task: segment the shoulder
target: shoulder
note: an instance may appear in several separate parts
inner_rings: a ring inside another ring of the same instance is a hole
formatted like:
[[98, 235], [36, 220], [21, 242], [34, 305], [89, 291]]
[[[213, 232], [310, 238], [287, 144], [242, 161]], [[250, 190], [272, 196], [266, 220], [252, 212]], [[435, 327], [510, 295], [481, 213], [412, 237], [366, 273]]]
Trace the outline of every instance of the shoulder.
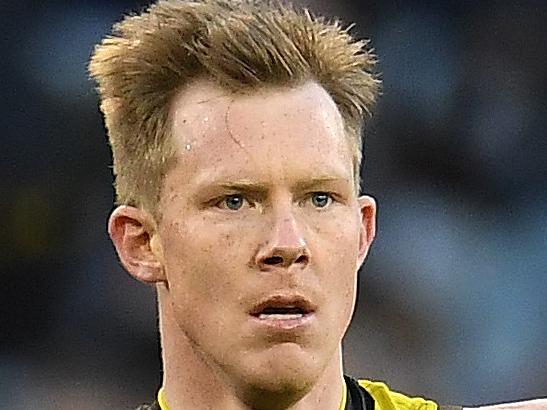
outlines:
[[392, 391], [385, 383], [366, 380], [358, 380], [359, 385], [367, 391], [373, 398], [375, 402], [375, 410], [393, 410], [397, 409], [418, 410], [455, 410], [462, 408], [458, 406], [439, 406], [436, 402], [420, 397], [411, 397], [398, 392]]

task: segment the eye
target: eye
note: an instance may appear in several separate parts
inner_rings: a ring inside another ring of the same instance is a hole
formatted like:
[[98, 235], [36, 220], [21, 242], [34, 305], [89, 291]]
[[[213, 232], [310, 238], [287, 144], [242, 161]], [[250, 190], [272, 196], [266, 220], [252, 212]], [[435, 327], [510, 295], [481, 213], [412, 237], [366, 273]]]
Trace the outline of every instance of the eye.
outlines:
[[314, 192], [316, 193], [312, 193], [310, 197], [312, 202], [313, 206], [317, 208], [324, 208], [331, 204], [332, 200], [332, 196], [330, 194], [323, 192]]
[[236, 211], [242, 208], [244, 204], [245, 200], [243, 196], [244, 195], [237, 194], [233, 194], [235, 195], [229, 195], [223, 198], [217, 205], [221, 208]]

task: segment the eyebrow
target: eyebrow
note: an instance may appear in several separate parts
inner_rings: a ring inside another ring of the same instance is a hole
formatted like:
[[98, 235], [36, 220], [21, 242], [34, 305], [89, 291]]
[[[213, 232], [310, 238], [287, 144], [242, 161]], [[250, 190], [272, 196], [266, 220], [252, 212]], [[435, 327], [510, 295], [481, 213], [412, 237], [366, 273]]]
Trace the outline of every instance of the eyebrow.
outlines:
[[[243, 192], [262, 193], [266, 193], [268, 190], [268, 184], [261, 183], [243, 179], [244, 180], [226, 181], [219, 181], [208, 184], [211, 187]], [[305, 190], [322, 185], [330, 183], [341, 183], [339, 182], [347, 183], [347, 179], [340, 176], [322, 175], [313, 178], [309, 180], [303, 180], [296, 182], [292, 188], [295, 190]]]

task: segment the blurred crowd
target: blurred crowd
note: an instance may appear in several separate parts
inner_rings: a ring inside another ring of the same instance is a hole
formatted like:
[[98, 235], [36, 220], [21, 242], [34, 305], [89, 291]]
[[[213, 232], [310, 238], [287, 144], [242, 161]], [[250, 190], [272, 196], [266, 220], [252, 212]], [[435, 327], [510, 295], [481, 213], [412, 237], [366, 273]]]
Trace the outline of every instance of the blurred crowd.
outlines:
[[[450, 403], [476, 404], [547, 395], [547, 23], [547, 1], [494, 1], [310, 0], [294, 2], [356, 25], [353, 34], [372, 40], [384, 85], [377, 111], [366, 129], [363, 189], [379, 202], [378, 238], [360, 275], [360, 293], [354, 321], [344, 343], [346, 371], [352, 375], [387, 381], [392, 388]], [[131, 279], [120, 267], [106, 232], [106, 222], [113, 205], [111, 160], [94, 86], [87, 78], [86, 64], [93, 47], [125, 13], [141, 10], [148, 2], [134, 0], [56, 1], [6, 0], [0, 9], [2, 33], [0, 74], [2, 146], [0, 161], [1, 258], [0, 317], [0, 403], [6, 408], [22, 410], [130, 408], [152, 399], [161, 380], [154, 290]]]

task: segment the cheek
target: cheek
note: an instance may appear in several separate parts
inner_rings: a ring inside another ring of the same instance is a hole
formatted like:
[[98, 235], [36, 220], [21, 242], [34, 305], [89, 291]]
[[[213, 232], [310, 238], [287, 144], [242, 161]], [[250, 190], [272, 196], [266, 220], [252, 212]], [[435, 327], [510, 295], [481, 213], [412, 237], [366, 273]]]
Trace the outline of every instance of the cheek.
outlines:
[[208, 346], [207, 350], [216, 349], [214, 341], [230, 337], [239, 319], [238, 297], [241, 293], [245, 273], [242, 268], [246, 266], [243, 260], [242, 246], [235, 233], [226, 231], [218, 227], [208, 228], [202, 223], [191, 224], [187, 222], [173, 225], [165, 232], [164, 260], [169, 287], [170, 301], [176, 321], [186, 334], [199, 345]]
[[318, 264], [322, 265], [324, 280], [322, 287], [327, 291], [326, 295], [332, 307], [332, 314], [337, 316], [338, 320], [345, 322], [342, 318], [349, 320], [354, 307], [357, 285], [357, 273], [359, 246], [359, 227], [355, 219], [350, 215], [346, 218], [339, 218], [323, 225], [321, 232], [318, 236], [320, 240], [315, 252]]
[[242, 277], [240, 270], [247, 265], [248, 253], [247, 247], [243, 242], [243, 237], [234, 229], [218, 224], [207, 223], [201, 219], [190, 219], [184, 222], [177, 222], [172, 224], [165, 230], [164, 239], [164, 255], [166, 272], [170, 287], [180, 298], [183, 294], [185, 300], [191, 299], [195, 302], [199, 299], [212, 302], [231, 291], [235, 292], [240, 284], [237, 279]]
[[339, 267], [339, 271], [347, 272], [350, 266], [354, 269], [356, 265], [359, 251], [360, 232], [359, 219], [353, 213], [347, 212], [341, 213], [331, 218], [324, 219], [321, 224], [316, 224], [314, 231], [314, 235], [319, 240], [318, 253], [327, 259], [330, 264], [335, 264]]

